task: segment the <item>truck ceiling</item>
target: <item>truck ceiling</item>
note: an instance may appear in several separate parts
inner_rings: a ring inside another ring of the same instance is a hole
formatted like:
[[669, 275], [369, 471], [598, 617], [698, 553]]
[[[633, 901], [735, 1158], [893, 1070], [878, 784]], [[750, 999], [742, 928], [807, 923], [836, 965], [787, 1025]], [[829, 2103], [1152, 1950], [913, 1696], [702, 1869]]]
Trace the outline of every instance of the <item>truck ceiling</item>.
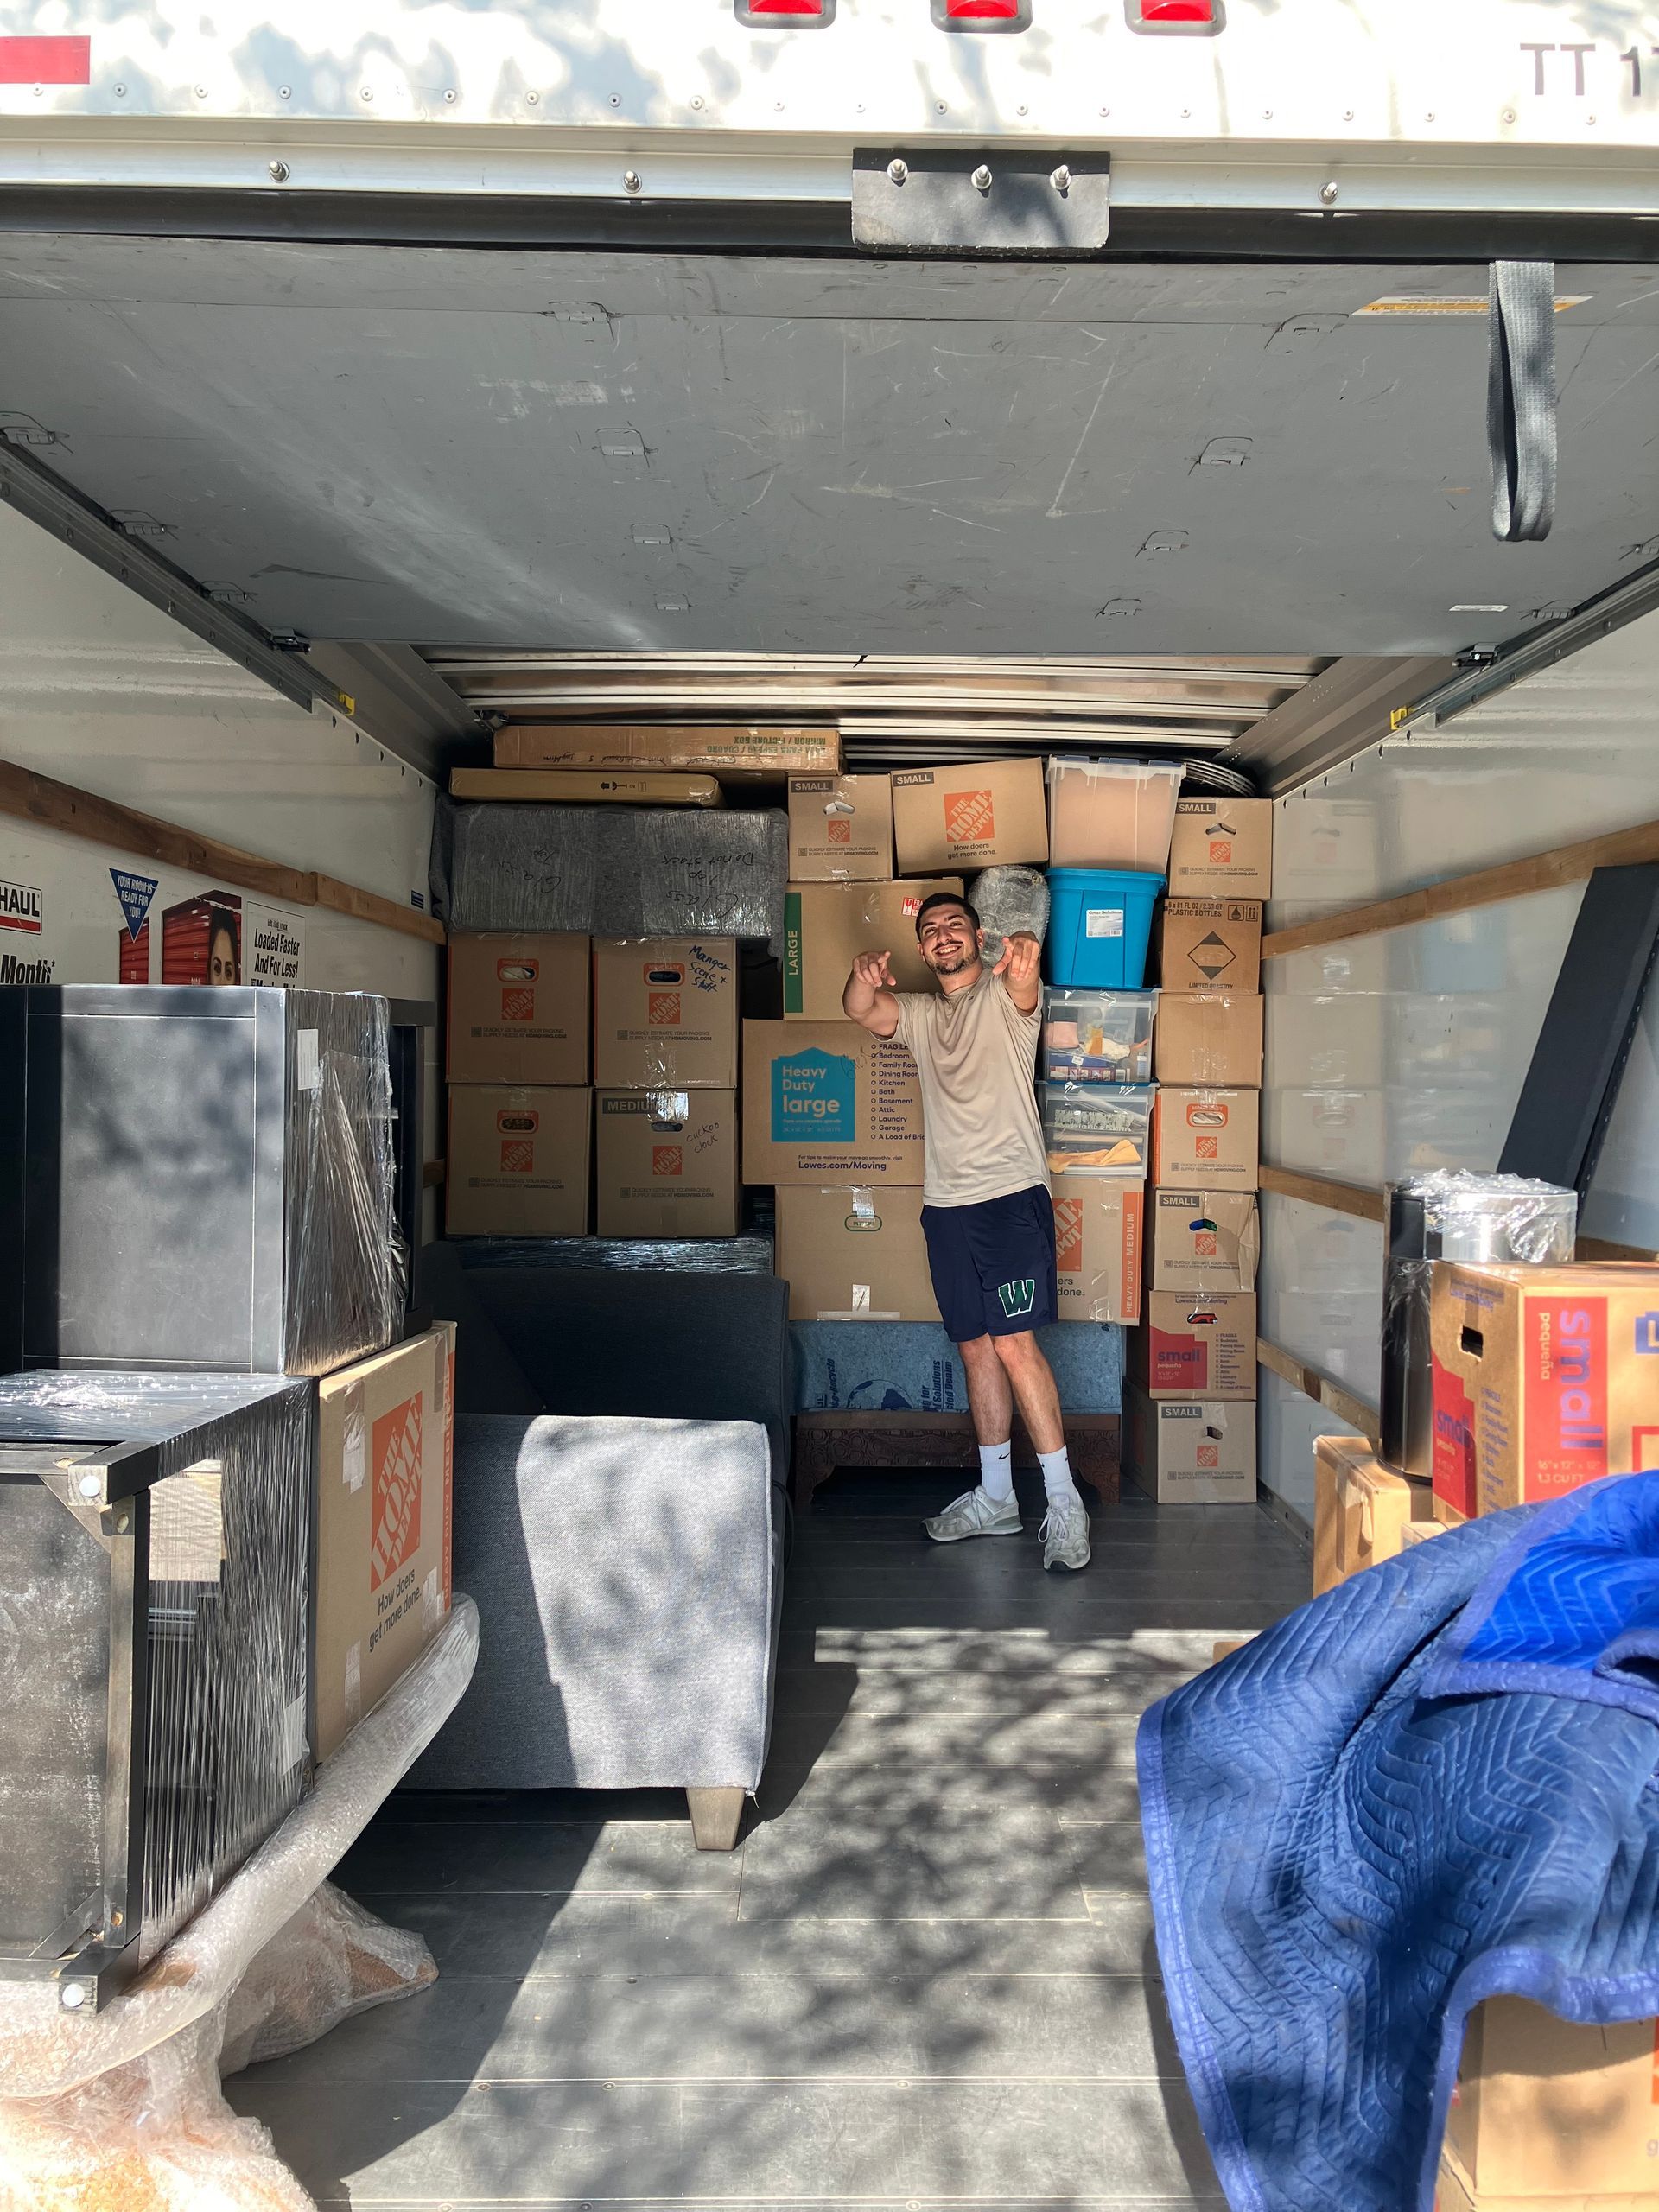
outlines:
[[1501, 545], [1490, 531], [1484, 273], [1465, 267], [904, 261], [377, 247], [21, 233], [10, 238], [0, 280], [0, 433], [270, 632], [432, 646], [534, 651], [973, 655], [1445, 655], [1516, 637], [1616, 586], [1659, 555], [1659, 270], [1609, 264], [1559, 267], [1561, 479], [1555, 530], [1543, 544]]

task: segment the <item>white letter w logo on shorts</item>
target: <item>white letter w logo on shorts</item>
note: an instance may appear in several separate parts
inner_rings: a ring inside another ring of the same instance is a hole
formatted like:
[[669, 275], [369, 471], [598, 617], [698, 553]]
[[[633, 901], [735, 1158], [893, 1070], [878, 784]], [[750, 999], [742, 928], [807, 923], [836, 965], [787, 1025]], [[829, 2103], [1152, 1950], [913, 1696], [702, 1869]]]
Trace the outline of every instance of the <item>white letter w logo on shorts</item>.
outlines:
[[1006, 1318], [1015, 1318], [1031, 1312], [1034, 1304], [1036, 1287], [1035, 1279], [1027, 1279], [999, 1286], [997, 1294]]

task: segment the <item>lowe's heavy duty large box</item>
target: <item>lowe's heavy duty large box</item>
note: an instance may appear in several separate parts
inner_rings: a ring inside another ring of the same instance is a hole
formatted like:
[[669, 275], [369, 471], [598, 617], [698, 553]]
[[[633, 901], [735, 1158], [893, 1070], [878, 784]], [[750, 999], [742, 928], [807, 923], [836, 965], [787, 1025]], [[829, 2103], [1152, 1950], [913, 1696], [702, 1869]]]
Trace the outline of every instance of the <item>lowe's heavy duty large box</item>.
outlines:
[[0, 1377], [0, 1980], [54, 1983], [66, 2009], [87, 2008], [149, 1960], [298, 1802], [307, 1770], [308, 1563], [311, 1542], [315, 1385], [276, 1376], [81, 1370]]
[[388, 1001], [380, 996], [270, 988], [82, 985], [0, 989], [0, 1370], [66, 1366], [320, 1374], [387, 1346], [401, 1327], [404, 1270], [396, 1231]]

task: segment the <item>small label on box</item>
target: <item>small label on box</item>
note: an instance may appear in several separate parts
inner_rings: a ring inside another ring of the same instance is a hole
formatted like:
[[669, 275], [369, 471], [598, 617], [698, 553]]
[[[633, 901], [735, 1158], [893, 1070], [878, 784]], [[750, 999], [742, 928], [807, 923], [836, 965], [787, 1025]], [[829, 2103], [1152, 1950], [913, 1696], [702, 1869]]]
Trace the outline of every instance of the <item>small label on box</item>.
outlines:
[[1085, 936], [1090, 938], [1122, 938], [1124, 934], [1124, 909], [1120, 908], [1085, 909]]
[[296, 1084], [298, 1090], [306, 1091], [316, 1090], [320, 1084], [319, 1033], [315, 1028], [302, 1028], [296, 1033]]
[[306, 1751], [305, 1719], [306, 1715], [306, 1699], [302, 1695], [289, 1702], [284, 1710], [283, 1732], [282, 1753], [283, 1770], [288, 1771], [301, 1762]]

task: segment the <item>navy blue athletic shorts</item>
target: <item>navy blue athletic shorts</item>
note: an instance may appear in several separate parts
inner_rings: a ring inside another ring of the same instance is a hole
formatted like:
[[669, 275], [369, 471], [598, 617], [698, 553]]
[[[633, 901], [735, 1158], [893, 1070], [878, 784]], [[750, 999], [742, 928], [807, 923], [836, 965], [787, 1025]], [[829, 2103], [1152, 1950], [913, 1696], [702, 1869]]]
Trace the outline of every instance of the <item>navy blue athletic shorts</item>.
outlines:
[[934, 1292], [947, 1335], [958, 1344], [988, 1335], [1006, 1335], [1038, 1328], [1056, 1320], [1058, 1313], [1057, 1258], [1053, 1209], [1048, 1188], [1039, 1185], [986, 1201], [951, 1207], [923, 1206], [921, 1216]]

